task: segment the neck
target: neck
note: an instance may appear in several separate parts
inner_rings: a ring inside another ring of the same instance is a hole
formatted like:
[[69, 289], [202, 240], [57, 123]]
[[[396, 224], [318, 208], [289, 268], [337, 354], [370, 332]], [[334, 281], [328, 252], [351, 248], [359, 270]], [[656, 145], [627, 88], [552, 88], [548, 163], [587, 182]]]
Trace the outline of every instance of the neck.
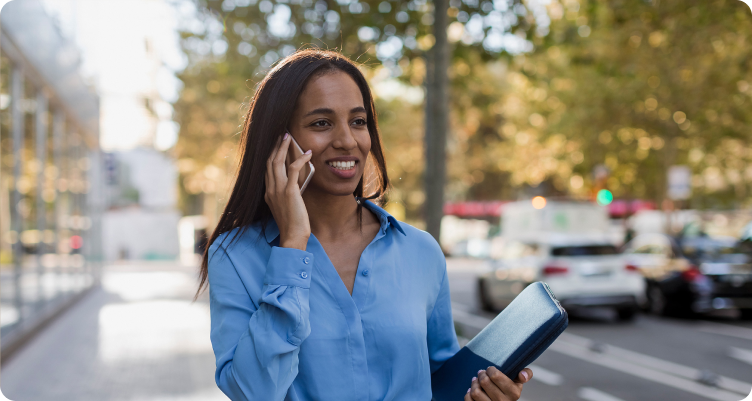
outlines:
[[357, 203], [353, 195], [338, 196], [322, 193], [314, 190], [310, 191], [306, 190], [303, 195], [304, 200], [308, 214], [312, 233], [319, 239], [335, 239], [350, 235], [355, 230], [359, 229], [357, 210]]

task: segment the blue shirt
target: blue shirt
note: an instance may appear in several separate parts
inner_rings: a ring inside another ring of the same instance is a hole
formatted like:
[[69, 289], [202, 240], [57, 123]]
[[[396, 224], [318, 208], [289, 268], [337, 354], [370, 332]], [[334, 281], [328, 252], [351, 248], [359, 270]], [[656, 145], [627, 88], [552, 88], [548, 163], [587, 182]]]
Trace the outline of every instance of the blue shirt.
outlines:
[[459, 350], [453, 324], [445, 259], [436, 241], [427, 233], [398, 221], [378, 206], [367, 201], [363, 204], [379, 218], [380, 230], [361, 255], [351, 296], [318, 240], [311, 234], [305, 251], [279, 247], [279, 229], [272, 220], [262, 234], [260, 224], [251, 226], [233, 242], [234, 231], [220, 235], [209, 249], [209, 270], [212, 344], [216, 359], [216, 384], [232, 400], [343, 400], [350, 401], [383, 400], [431, 400], [431, 374]]

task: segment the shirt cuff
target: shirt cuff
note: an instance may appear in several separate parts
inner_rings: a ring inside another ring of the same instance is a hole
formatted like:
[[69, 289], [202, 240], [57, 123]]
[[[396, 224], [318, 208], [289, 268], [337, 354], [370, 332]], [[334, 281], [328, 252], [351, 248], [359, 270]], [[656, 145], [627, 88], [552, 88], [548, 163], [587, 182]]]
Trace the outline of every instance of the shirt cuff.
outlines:
[[272, 247], [270, 259], [269, 259], [264, 280], [264, 284], [271, 285], [279, 285], [292, 286], [304, 288], [310, 288], [311, 275], [313, 268], [313, 255], [309, 252], [304, 251], [292, 248]]

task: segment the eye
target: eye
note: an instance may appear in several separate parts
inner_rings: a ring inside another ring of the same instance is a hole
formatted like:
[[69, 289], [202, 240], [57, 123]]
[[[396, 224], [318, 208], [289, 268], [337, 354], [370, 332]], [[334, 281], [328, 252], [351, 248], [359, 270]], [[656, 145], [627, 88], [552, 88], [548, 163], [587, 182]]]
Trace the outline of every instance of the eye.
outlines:
[[328, 121], [324, 120], [317, 120], [310, 124], [310, 126], [315, 127], [325, 127], [329, 125]]
[[366, 119], [362, 118], [357, 118], [357, 119], [353, 121], [353, 124], [360, 126], [366, 126], [367, 124], [367, 123]]

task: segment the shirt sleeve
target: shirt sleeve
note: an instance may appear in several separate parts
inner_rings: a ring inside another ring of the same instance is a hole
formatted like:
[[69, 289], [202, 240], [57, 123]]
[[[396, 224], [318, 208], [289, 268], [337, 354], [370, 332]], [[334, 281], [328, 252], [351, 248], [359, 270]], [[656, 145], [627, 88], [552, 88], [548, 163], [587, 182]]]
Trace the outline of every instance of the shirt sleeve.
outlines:
[[452, 315], [450, 294], [445, 264], [440, 290], [432, 312], [427, 325], [427, 340], [429, 355], [430, 366], [432, 374], [441, 367], [444, 362], [456, 354], [459, 350], [459, 346], [454, 326]]
[[223, 247], [210, 249], [209, 269], [211, 325], [211, 339], [216, 359], [216, 370], [215, 379], [219, 388], [233, 401], [249, 400], [283, 400], [298, 372], [298, 357], [300, 344], [310, 335], [309, 312], [309, 293], [313, 261], [312, 253], [295, 249], [273, 247], [266, 268], [260, 301], [256, 307], [238, 273], [236, 267]]

